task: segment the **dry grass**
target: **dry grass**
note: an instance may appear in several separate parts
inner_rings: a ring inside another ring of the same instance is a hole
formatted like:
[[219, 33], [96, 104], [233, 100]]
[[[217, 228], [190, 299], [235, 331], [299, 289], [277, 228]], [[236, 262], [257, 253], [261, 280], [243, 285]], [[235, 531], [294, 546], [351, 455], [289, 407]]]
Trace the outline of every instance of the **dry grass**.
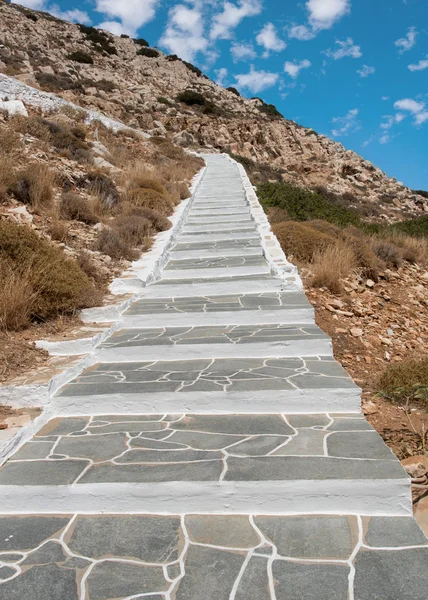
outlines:
[[91, 280], [98, 285], [103, 285], [107, 282], [105, 276], [100, 275], [100, 272], [90, 253], [86, 249], [79, 252], [76, 258], [78, 264], [81, 269], [88, 277]]
[[122, 215], [115, 218], [112, 225], [115, 232], [130, 246], [136, 247], [137, 246], [144, 250], [148, 249], [151, 244], [151, 237], [153, 233], [153, 229], [150, 221], [142, 216], [132, 215]]
[[66, 243], [69, 238], [68, 228], [67, 224], [63, 221], [59, 219], [55, 218], [50, 226], [48, 230], [49, 236], [50, 234], [51, 239], [59, 242]]
[[103, 229], [99, 234], [96, 243], [96, 249], [114, 259], [123, 259], [131, 261], [135, 260], [139, 257], [139, 253], [136, 249], [131, 247], [121, 236], [118, 232], [112, 229]]
[[18, 149], [22, 146], [20, 136], [10, 127], [2, 127], [0, 130], [0, 156], [9, 156], [15, 154]]
[[307, 224], [291, 221], [283, 222], [273, 226], [273, 231], [277, 237], [280, 243], [282, 248], [289, 259], [305, 263], [312, 263], [315, 253], [322, 252], [328, 247], [336, 243], [336, 239], [325, 233], [315, 230]]
[[403, 254], [398, 247], [394, 244], [385, 240], [373, 238], [371, 245], [372, 248], [377, 257], [390, 267], [398, 268], [402, 263], [403, 258]]
[[163, 215], [157, 211], [149, 208], [143, 207], [133, 206], [132, 204], [125, 202], [122, 206], [122, 213], [125, 215], [133, 215], [143, 217], [148, 220], [151, 224], [154, 230], [158, 232], [167, 230], [171, 227], [171, 223], [168, 218]]
[[409, 262], [416, 264], [425, 265], [428, 260], [428, 244], [426, 239], [413, 237], [402, 233], [395, 233], [387, 239], [396, 246], [401, 249], [403, 259]]
[[8, 221], [0, 221], [0, 263], [4, 272], [12, 273], [16, 280], [23, 282], [19, 285], [24, 286], [24, 282], [29, 282], [31, 286], [31, 295], [27, 284], [27, 299], [29, 318], [43, 320], [62, 314], [71, 314], [82, 308], [96, 305], [100, 300], [100, 295], [74, 260], [68, 259], [62, 250], [46, 240], [41, 238], [29, 227], [17, 225]]
[[14, 167], [14, 161], [12, 157], [6, 156], [8, 157], [0, 157], [0, 202], [5, 202], [8, 197], [8, 192], [14, 182], [15, 176], [13, 169]]
[[31, 205], [37, 212], [42, 212], [51, 208], [54, 196], [54, 187], [56, 183], [56, 174], [44, 164], [40, 163], [33, 163], [28, 165], [25, 169], [16, 173], [13, 184], [11, 186], [11, 190], [17, 199], [23, 203]]
[[36, 296], [33, 290], [28, 269], [20, 272], [13, 272], [5, 261], [0, 261], [0, 279], [2, 283], [0, 287], [0, 331], [16, 331], [24, 328], [29, 325], [32, 309]]
[[77, 181], [77, 186], [84, 189], [90, 194], [99, 200], [102, 205], [102, 209], [108, 211], [117, 206], [120, 201], [120, 195], [116, 186], [112, 179], [100, 170], [93, 170], [88, 173]]
[[173, 211], [173, 204], [169, 198], [152, 189], [135, 188], [127, 191], [127, 196], [126, 194], [127, 201], [136, 206], [148, 208], [156, 211], [165, 216], [169, 216]]
[[69, 192], [62, 195], [60, 203], [60, 214], [63, 219], [80, 221], [89, 225], [93, 225], [99, 222], [99, 219], [90, 200], [82, 197], [75, 193]]
[[314, 274], [312, 284], [315, 287], [323, 287], [327, 288], [334, 293], [339, 293], [343, 290], [341, 280], [349, 274], [356, 264], [355, 255], [352, 248], [340, 242], [336, 245], [329, 246], [324, 250], [315, 252], [313, 259], [312, 270]]
[[379, 379], [377, 387], [379, 393], [387, 399], [405, 405], [409, 402], [416, 403], [428, 408], [428, 356], [423, 358], [411, 359], [403, 361], [399, 364], [388, 366], [386, 370]]

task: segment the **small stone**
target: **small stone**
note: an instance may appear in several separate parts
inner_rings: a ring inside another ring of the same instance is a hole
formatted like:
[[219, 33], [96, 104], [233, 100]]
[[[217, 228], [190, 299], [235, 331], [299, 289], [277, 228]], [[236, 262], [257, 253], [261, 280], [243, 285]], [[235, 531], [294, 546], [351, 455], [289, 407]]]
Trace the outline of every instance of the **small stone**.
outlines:
[[350, 331], [351, 335], [355, 337], [362, 337], [363, 335], [363, 330], [359, 328], [352, 328]]
[[428, 457], [421, 455], [417, 455], [402, 460], [401, 463], [410, 477], [415, 478], [421, 477], [428, 473]]
[[378, 412], [378, 408], [374, 402], [370, 401], [367, 402], [362, 405], [362, 408], [363, 412], [365, 415], [370, 414], [375, 414]]

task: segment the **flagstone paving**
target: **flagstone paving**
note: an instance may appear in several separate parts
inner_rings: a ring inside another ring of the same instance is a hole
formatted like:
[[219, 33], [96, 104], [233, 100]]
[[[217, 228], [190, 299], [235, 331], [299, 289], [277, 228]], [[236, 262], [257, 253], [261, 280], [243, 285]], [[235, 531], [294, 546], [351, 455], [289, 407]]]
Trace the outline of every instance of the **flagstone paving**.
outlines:
[[332, 356], [330, 340], [314, 323], [313, 311], [292, 271], [278, 278], [264, 249], [258, 227], [272, 240], [272, 235], [254, 220], [254, 202], [246, 196], [238, 167], [224, 156], [207, 156], [207, 169], [161, 275], [123, 315], [119, 329], [93, 352], [93, 364], [61, 389], [54, 400], [53, 417], [0, 468], [0, 598], [7, 600], [340, 600], [426, 600], [428, 585], [428, 542], [411, 515], [410, 483], [401, 465], [359, 411], [359, 389]]

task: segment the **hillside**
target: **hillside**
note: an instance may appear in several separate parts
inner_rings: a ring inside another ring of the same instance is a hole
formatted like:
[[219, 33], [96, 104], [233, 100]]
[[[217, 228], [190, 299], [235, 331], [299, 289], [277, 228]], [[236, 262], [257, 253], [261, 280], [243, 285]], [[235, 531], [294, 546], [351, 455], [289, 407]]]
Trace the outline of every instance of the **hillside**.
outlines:
[[156, 135], [171, 135], [181, 146], [214, 148], [247, 158], [260, 165], [268, 163], [287, 181], [309, 188], [323, 187], [342, 197], [348, 206], [355, 207], [373, 221], [395, 221], [428, 213], [428, 200], [388, 177], [381, 170], [352, 151], [347, 150], [339, 143], [282, 117], [275, 108], [258, 99], [244, 99], [237, 92], [224, 89], [208, 79], [194, 66], [147, 46], [145, 40], [136, 40], [65, 22], [45, 13], [36, 12], [0, 1], [0, 71], [33, 86], [58, 94], [82, 106], [102, 111], [111, 116]]

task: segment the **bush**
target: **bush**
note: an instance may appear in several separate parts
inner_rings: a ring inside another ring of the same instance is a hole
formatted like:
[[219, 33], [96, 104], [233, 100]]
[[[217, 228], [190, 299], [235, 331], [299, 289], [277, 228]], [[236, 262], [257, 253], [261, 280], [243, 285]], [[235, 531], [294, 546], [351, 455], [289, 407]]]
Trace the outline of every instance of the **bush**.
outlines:
[[127, 198], [130, 203], [135, 205], [135, 206], [148, 208], [156, 211], [165, 216], [170, 215], [173, 211], [173, 204], [167, 197], [153, 189], [147, 188], [133, 188], [127, 191]]
[[150, 237], [153, 232], [152, 226], [149, 220], [142, 216], [138, 215], [120, 215], [114, 220], [112, 225], [114, 229], [126, 243], [133, 247], [138, 246], [144, 246], [145, 249], [150, 246]]
[[186, 90], [180, 93], [179, 93], [176, 100], [190, 106], [195, 105], [203, 106], [206, 104], [206, 100], [202, 94], [193, 90]]
[[95, 225], [99, 220], [92, 207], [89, 201], [75, 193], [70, 192], [63, 194], [60, 204], [60, 216], [65, 219], [70, 220], [75, 220], [83, 222], [89, 225]]
[[143, 38], [138, 38], [133, 40], [135, 44], [139, 45], [140, 46], [148, 47], [149, 45], [149, 43]]
[[76, 262], [66, 257], [62, 250], [46, 240], [39, 237], [33, 230], [26, 226], [22, 226], [6, 221], [0, 221], [0, 261], [3, 271], [7, 270], [21, 278], [21, 282], [28, 282], [27, 288], [28, 314], [30, 318], [42, 320], [54, 317], [60, 314], [72, 313], [79, 309], [95, 305], [99, 300], [99, 296]]
[[291, 257], [298, 261], [309, 263], [313, 261], [315, 253], [324, 250], [328, 247], [335, 244], [335, 238], [320, 231], [315, 230], [307, 224], [292, 221], [288, 221], [274, 225], [272, 229], [287, 257]]
[[152, 58], [156, 58], [160, 56], [160, 55], [159, 51], [153, 48], [149, 48], [144, 46], [137, 51], [137, 55]]
[[67, 58], [72, 61], [84, 64], [93, 64], [94, 62], [92, 56], [87, 53], [84, 52], [79, 50], [67, 55]]
[[34, 299], [34, 292], [29, 277], [29, 271], [15, 272], [9, 267], [5, 261], [0, 260], [0, 279], [2, 283], [0, 289], [0, 330], [9, 330], [16, 331], [28, 326], [30, 319], [31, 309]]
[[76, 183], [77, 186], [86, 190], [91, 194], [99, 198], [102, 202], [105, 209], [110, 209], [117, 205], [120, 201], [120, 195], [113, 181], [106, 175], [101, 172], [93, 171], [78, 179]]
[[4, 127], [6, 128], [0, 128], [0, 157], [5, 156], [9, 156], [15, 153], [21, 146], [21, 141], [20, 137], [13, 129]]
[[394, 231], [408, 235], [416, 237], [422, 237], [428, 239], [428, 214], [423, 216], [419, 217], [394, 224], [390, 226], [391, 231]]
[[154, 230], [158, 232], [167, 230], [171, 227], [171, 223], [168, 218], [163, 215], [157, 211], [146, 207], [140, 207], [129, 204], [124, 208], [124, 214], [132, 216], [142, 217], [148, 220], [151, 224]]
[[240, 92], [234, 87], [231, 86], [226, 88], [227, 90], [228, 91], [239, 97], [241, 96]]
[[60, 74], [62, 75], [37, 72], [35, 75], [35, 79], [43, 90], [50, 92], [56, 93], [60, 91], [73, 90], [79, 91], [83, 91], [83, 88], [81, 84], [73, 79], [70, 75], [66, 74]]
[[428, 408], [428, 357], [403, 361], [399, 364], [389, 366], [379, 379], [377, 386], [378, 392], [387, 399], [397, 403], [405, 405], [410, 402], [422, 405], [424, 408]]
[[390, 266], [397, 268], [401, 265], [403, 256], [399, 249], [397, 246], [387, 241], [380, 239], [373, 239], [372, 244], [372, 248], [377, 257]]
[[312, 282], [313, 287], [326, 287], [333, 293], [340, 293], [342, 290], [341, 278], [348, 276], [355, 264], [355, 256], [353, 250], [343, 242], [329, 246], [321, 251], [314, 252], [312, 269], [314, 276]]
[[316, 219], [322, 219], [342, 227], [353, 225], [357, 226], [361, 225], [361, 220], [357, 212], [342, 205], [330, 195], [328, 197], [321, 193], [309, 191], [289, 183], [283, 182], [271, 182], [260, 184], [257, 191], [260, 200], [264, 208], [276, 206], [287, 211], [291, 220], [304, 221]]
[[260, 111], [275, 119], [279, 119], [277, 118], [283, 119], [283, 116], [277, 109], [273, 104], [266, 104], [264, 101], [263, 103], [259, 108]]
[[44, 209], [48, 208], [52, 205], [54, 194], [54, 186], [56, 181], [56, 177], [54, 173], [48, 169], [46, 165], [38, 163], [29, 164], [27, 168], [17, 173], [11, 187], [11, 191], [20, 202], [31, 205], [36, 211], [40, 211]]
[[61, 220], [55, 219], [50, 226], [48, 231], [51, 238], [53, 240], [64, 243], [67, 242], [69, 237], [68, 232], [68, 228], [65, 222]]
[[123, 259], [131, 261], [136, 260], [140, 254], [126, 242], [117, 231], [110, 229], [103, 229], [99, 234], [96, 243], [96, 250], [97, 250], [115, 259]]
[[81, 33], [85, 35], [86, 39], [92, 43], [95, 50], [99, 52], [104, 53], [111, 55], [117, 54], [117, 50], [112, 43], [111, 39], [107, 33], [101, 30], [92, 27], [79, 24], [78, 26], [81, 32]]

